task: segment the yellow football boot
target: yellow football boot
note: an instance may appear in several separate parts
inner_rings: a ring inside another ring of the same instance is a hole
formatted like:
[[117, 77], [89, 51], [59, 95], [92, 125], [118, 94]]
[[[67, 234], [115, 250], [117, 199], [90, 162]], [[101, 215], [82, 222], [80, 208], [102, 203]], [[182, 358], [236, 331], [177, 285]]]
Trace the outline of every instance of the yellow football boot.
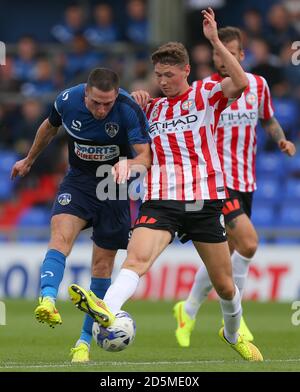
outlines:
[[180, 347], [189, 347], [190, 345], [190, 337], [195, 325], [195, 319], [190, 318], [190, 317], [185, 310], [184, 307], [185, 301], [181, 301], [174, 305], [173, 312], [174, 316], [177, 322], [177, 328], [175, 332], [176, 339]]
[[224, 342], [232, 348], [237, 352], [239, 353], [242, 358], [248, 361], [263, 361], [263, 357], [259, 350], [255, 345], [250, 342], [245, 340], [239, 335], [238, 334], [238, 339], [236, 343], [234, 344], [227, 341], [224, 336], [224, 327], [222, 327], [219, 332], [219, 335], [223, 342]]
[[46, 322], [50, 327], [54, 328], [56, 326], [54, 325], [62, 324], [62, 320], [60, 315], [53, 302], [49, 297], [40, 297], [39, 300], [39, 304], [36, 308], [34, 312], [35, 316], [37, 320], [38, 321], [42, 323]]
[[115, 319], [115, 317], [110, 311], [107, 307], [105, 303], [94, 294], [91, 290], [87, 291], [76, 284], [73, 284], [69, 286], [68, 290], [71, 300], [77, 308], [90, 315], [93, 319], [104, 327], [107, 327], [111, 325]]
[[70, 356], [71, 354], [72, 358], [71, 362], [74, 363], [84, 363], [89, 362], [89, 348], [87, 344], [81, 343], [79, 345], [71, 349]]

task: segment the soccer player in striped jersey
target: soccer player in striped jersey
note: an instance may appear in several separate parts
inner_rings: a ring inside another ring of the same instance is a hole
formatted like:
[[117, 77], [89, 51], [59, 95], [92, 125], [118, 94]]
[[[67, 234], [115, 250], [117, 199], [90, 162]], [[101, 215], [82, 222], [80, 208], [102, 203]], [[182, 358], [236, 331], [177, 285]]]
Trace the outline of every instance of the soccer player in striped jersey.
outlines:
[[[287, 140], [283, 131], [274, 114], [269, 87], [266, 81], [263, 77], [249, 73], [245, 73], [249, 84], [238, 100], [236, 100], [221, 113], [216, 130], [214, 135], [228, 193], [228, 197], [224, 204], [223, 211], [233, 267], [233, 274], [235, 282], [242, 296], [243, 291], [248, 273], [249, 265], [256, 251], [258, 244], [258, 237], [251, 220], [252, 199], [256, 186], [255, 166], [256, 150], [256, 127], [259, 120], [265, 130], [273, 139], [277, 143], [280, 150], [289, 156], [293, 156], [295, 152], [295, 147], [293, 143]], [[213, 286], [206, 269], [203, 265], [196, 274], [194, 284], [186, 301], [181, 301], [175, 305], [174, 312], [178, 325], [176, 332], [176, 337], [179, 345], [186, 347], [190, 345], [190, 335], [193, 328], [196, 315], [201, 305], [207, 297]], [[220, 39], [233, 56], [241, 63], [244, 58], [240, 29], [232, 27], [225, 27], [218, 30]], [[225, 64], [215, 49], [213, 55], [214, 64], [217, 72], [204, 80], [203, 82], [221, 82], [229, 73]], [[242, 317], [239, 333], [247, 340], [253, 341], [253, 336]], [[185, 325], [179, 322], [181, 318], [185, 318]]]
[[240, 354], [244, 359], [252, 361], [262, 361], [262, 356], [257, 347], [243, 339], [238, 333], [242, 311], [239, 291], [233, 281], [230, 257], [222, 211], [225, 188], [221, 166], [213, 134], [221, 113], [228, 103], [228, 99], [238, 97], [247, 86], [248, 81], [238, 61], [230, 53], [218, 38], [217, 27], [212, 9], [203, 10], [203, 32], [230, 71], [228, 77], [219, 82], [198, 83], [190, 87], [187, 80], [190, 70], [190, 66], [187, 52], [183, 45], [178, 43], [171, 43], [161, 46], [152, 56], [156, 79], [160, 88], [166, 97], [154, 100], [147, 108], [146, 112], [150, 127], [150, 134], [152, 141], [153, 162], [146, 183], [146, 196], [139, 213], [129, 245], [127, 257], [118, 276], [108, 290], [103, 300], [95, 300], [93, 294], [74, 284], [69, 287], [69, 294], [74, 304], [104, 326], [112, 325], [114, 315], [134, 293], [137, 287], [140, 277], [146, 273], [157, 258], [173, 239], [176, 232], [180, 233], [181, 242], [192, 240], [195, 247], [205, 264], [219, 297], [224, 320], [224, 328], [220, 328], [219, 335], [224, 342]]

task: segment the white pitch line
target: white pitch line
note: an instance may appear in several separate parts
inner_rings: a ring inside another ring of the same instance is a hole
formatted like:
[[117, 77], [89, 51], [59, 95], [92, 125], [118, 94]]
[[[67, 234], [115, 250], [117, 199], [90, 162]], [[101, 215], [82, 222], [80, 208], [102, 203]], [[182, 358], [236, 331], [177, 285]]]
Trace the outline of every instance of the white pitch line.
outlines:
[[[193, 365], [227, 363], [225, 364], [236, 363], [247, 363], [240, 360], [234, 360], [230, 361], [220, 360], [200, 360], [198, 361], [170, 361], [148, 362], [115, 362], [111, 361], [99, 362], [91, 362], [87, 364], [72, 364], [68, 362], [59, 364], [50, 363], [38, 364], [30, 364], [26, 363], [10, 362], [6, 364], [0, 364], [0, 369], [34, 368], [54, 368], [73, 367], [78, 365], [82, 367], [99, 366], [103, 367], [104, 366], [132, 366], [130, 365], [139, 366], [168, 365]], [[300, 362], [300, 358], [293, 359], [267, 359], [263, 361], [266, 363], [275, 363], [296, 362]]]

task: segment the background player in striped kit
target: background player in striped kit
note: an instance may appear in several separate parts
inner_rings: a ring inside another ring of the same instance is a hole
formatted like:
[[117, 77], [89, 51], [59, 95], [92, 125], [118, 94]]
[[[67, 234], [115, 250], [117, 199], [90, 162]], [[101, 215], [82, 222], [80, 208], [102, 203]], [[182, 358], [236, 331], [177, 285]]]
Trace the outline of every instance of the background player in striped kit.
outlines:
[[[258, 245], [258, 237], [251, 220], [252, 197], [256, 187], [255, 165], [256, 149], [256, 128], [258, 121], [278, 145], [281, 151], [289, 156], [293, 156], [296, 150], [294, 144], [286, 139], [284, 132], [274, 115], [270, 92], [267, 82], [263, 77], [249, 73], [245, 73], [249, 84], [239, 99], [235, 101], [221, 113], [215, 133], [215, 138], [223, 172], [225, 177], [225, 182], [229, 197], [224, 204], [223, 211], [232, 259], [234, 280], [242, 295], [248, 273], [249, 264], [255, 253]], [[194, 284], [186, 301], [182, 301], [175, 305], [174, 311], [178, 324], [176, 335], [179, 345], [185, 347], [190, 345], [190, 335], [194, 325], [196, 314], [212, 288], [212, 284], [205, 267], [203, 265], [196, 274]], [[233, 56], [240, 62], [244, 60], [244, 55], [240, 30], [234, 27], [225, 27], [218, 30], [220, 39]], [[217, 72], [203, 81], [219, 81], [228, 76], [228, 70], [218, 53], [214, 49], [213, 54], [214, 64]], [[240, 332], [248, 341], [253, 341], [253, 336], [242, 318]], [[179, 322], [181, 318], [185, 318], [185, 325]], [[181, 308], [183, 314], [178, 314]]]
[[178, 43], [170, 43], [162, 46], [151, 56], [158, 85], [166, 97], [153, 100], [146, 111], [150, 126], [150, 134], [152, 141], [153, 160], [146, 187], [146, 200], [142, 206], [129, 244], [127, 257], [118, 276], [107, 292], [103, 301], [97, 300], [82, 288], [74, 284], [68, 288], [72, 301], [82, 310], [90, 314], [105, 327], [114, 321], [114, 315], [135, 292], [140, 277], [146, 273], [155, 260], [174, 238], [175, 232], [180, 232], [182, 242], [191, 240], [206, 266], [219, 296], [226, 327], [220, 329], [219, 334], [222, 340], [236, 351], [246, 360], [261, 361], [262, 357], [258, 349], [250, 343], [243, 340], [238, 334], [240, 319], [242, 311], [239, 290], [233, 283], [229, 250], [223, 223], [222, 207], [225, 194], [223, 175], [213, 136], [214, 130], [221, 112], [225, 108], [229, 98], [238, 97], [247, 85], [248, 81], [240, 65], [219, 40], [213, 10], [204, 11], [203, 31], [230, 70], [230, 77], [218, 82], [198, 83], [194, 86], [189, 86], [187, 80], [190, 70], [188, 55], [183, 45]]

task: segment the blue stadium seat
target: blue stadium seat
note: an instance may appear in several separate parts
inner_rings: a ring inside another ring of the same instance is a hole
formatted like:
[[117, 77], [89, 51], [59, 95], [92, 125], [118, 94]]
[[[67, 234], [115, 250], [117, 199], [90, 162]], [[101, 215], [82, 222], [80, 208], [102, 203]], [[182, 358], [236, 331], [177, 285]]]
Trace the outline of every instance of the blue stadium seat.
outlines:
[[296, 203], [286, 202], [282, 204], [280, 211], [279, 216], [276, 222], [282, 226], [287, 227], [292, 227], [299, 228], [300, 230], [300, 202]]
[[0, 199], [1, 201], [8, 200], [13, 197], [14, 183], [10, 178], [9, 176], [5, 175], [4, 175], [0, 173]]
[[300, 243], [300, 238], [277, 238], [275, 242], [277, 243], [275, 244], [286, 245], [299, 245]]
[[13, 165], [19, 159], [18, 154], [12, 151], [5, 150], [1, 150], [0, 153], [0, 175], [2, 175], [2, 173], [10, 173]]
[[256, 164], [256, 168], [258, 176], [263, 175], [269, 175], [273, 178], [280, 177], [284, 174], [285, 170], [285, 161], [281, 153], [264, 153], [266, 154], [261, 153], [257, 158]]
[[277, 201], [282, 198], [282, 191], [279, 180], [276, 178], [262, 176], [257, 178], [257, 189], [254, 194], [254, 200], [263, 201], [263, 200], [268, 201]]
[[291, 158], [289, 157], [285, 157], [285, 165], [287, 169], [287, 172], [293, 174], [291, 173], [296, 173], [300, 175], [300, 155], [298, 154], [295, 155], [295, 156]]
[[276, 114], [276, 117], [281, 125], [284, 129], [292, 129], [296, 128], [297, 121], [298, 117], [298, 105], [296, 100], [292, 98], [277, 98], [273, 97], [273, 100], [274, 110]]
[[32, 207], [24, 212], [21, 216], [18, 222], [18, 225], [22, 227], [27, 227], [25, 226], [32, 227], [39, 227], [48, 226], [50, 222], [50, 212], [48, 208], [42, 207]]
[[275, 209], [273, 205], [273, 203], [268, 202], [264, 202], [256, 201], [253, 204], [252, 215], [251, 219], [253, 223], [256, 227], [269, 227], [274, 226], [275, 218]]
[[285, 190], [283, 193], [283, 199], [286, 200], [295, 201], [296, 204], [297, 200], [300, 205], [300, 179], [288, 179], [288, 180], [286, 183]]

